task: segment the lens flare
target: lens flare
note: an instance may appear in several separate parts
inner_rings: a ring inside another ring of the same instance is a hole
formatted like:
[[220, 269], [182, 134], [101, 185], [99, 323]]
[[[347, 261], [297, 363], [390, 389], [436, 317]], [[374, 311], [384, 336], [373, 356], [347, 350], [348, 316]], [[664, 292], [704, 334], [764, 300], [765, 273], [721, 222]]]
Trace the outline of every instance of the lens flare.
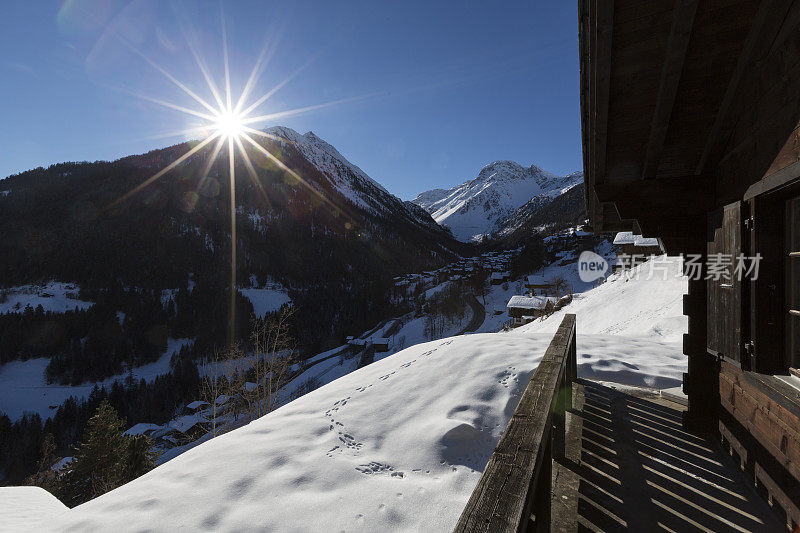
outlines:
[[244, 133], [245, 129], [242, 116], [231, 111], [225, 111], [217, 116], [212, 126], [216, 133], [225, 138], [238, 138]]
[[107, 206], [108, 210], [126, 201], [208, 146], [210, 154], [198, 182], [197, 190], [184, 196], [179, 207], [187, 212], [193, 211], [200, 196], [216, 196], [221, 190], [220, 183], [209, 174], [217, 157], [224, 157], [221, 150], [227, 145], [228, 172], [230, 196], [231, 255], [229, 342], [234, 342], [236, 278], [236, 187], [235, 160], [238, 156], [245, 165], [249, 177], [268, 206], [269, 198], [257, 175], [255, 168], [245, 147], [245, 140], [252, 153], [263, 156], [282, 170], [285, 176], [306, 189], [314, 199], [327, 204], [337, 213], [346, 213], [346, 207], [336, 205], [253, 137], [276, 141], [284, 141], [274, 134], [255, 129], [251, 125], [367, 98], [374, 95], [366, 95], [297, 108], [290, 110], [258, 115], [257, 110], [277, 92], [309, 65], [313, 58], [264, 94], [250, 101], [250, 94], [263, 70], [264, 62], [270, 55], [265, 45], [242, 91], [235, 96], [232, 92], [225, 16], [221, 13], [224, 78], [221, 91], [205, 62], [184, 31], [187, 44], [205, 80], [212, 99], [205, 99], [141, 51], [120, 32], [114, 31], [110, 33], [178, 88], [199, 106], [187, 107], [144, 95], [123, 90], [145, 100], [189, 115], [198, 123], [196, 127], [172, 133], [188, 135], [201, 134], [202, 138], [185, 153]]

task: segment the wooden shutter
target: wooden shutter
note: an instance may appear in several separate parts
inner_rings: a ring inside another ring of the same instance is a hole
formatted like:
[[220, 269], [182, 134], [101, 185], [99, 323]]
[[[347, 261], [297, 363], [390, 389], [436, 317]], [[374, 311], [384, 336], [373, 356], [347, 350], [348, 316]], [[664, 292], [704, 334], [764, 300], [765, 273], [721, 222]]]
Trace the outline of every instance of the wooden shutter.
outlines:
[[707, 245], [707, 262], [705, 272], [709, 272], [709, 268], [716, 253], [729, 256], [729, 278], [707, 279], [708, 302], [707, 311], [707, 345], [708, 351], [740, 366], [742, 357], [741, 350], [742, 284], [736, 273], [737, 258], [742, 252], [742, 214], [741, 202], [735, 202], [709, 214], [709, 237]]

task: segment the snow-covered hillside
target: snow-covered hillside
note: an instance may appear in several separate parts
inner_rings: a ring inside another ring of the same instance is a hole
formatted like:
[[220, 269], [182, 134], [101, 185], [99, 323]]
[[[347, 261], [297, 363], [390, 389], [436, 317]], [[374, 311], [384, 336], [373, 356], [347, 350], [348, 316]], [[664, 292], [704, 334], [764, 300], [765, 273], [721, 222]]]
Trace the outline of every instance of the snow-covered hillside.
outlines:
[[[399, 531], [451, 531], [549, 341], [550, 335], [479, 334], [418, 345], [348, 375], [289, 404], [244, 427], [198, 446], [138, 479], [39, 526], [40, 530], [65, 530], [76, 527], [82, 531], [143, 530]], [[582, 337], [578, 355], [583, 364], [608, 361], [608, 368], [629, 371], [628, 365], [638, 367], [640, 373], [678, 377], [685, 366], [677, 355], [665, 352], [658, 344], [642, 340], [630, 347], [627, 338], [614, 342], [605, 337], [589, 335]]]
[[192, 339], [168, 339], [166, 351], [158, 360], [132, 369], [129, 373], [113, 376], [98, 382], [87, 382], [76, 385], [47, 384], [45, 377], [45, 371], [50, 361], [50, 357], [40, 357], [22, 361], [14, 360], [0, 366], [0, 405], [3, 411], [12, 421], [16, 421], [26, 413], [37, 413], [44, 419], [52, 416], [60, 405], [71, 396], [79, 400], [88, 398], [95, 386], [110, 388], [115, 381], [122, 382], [131, 375], [136, 381], [143, 379], [150, 383], [159, 376], [169, 373], [171, 369], [170, 363], [172, 356], [183, 347], [192, 343]]
[[[28, 523], [33, 530], [146, 530], [407, 531], [449, 531], [453, 527], [550, 340], [560, 318], [558, 314], [507, 333], [487, 333], [453, 337], [413, 346], [340, 378], [239, 429], [202, 444], [132, 482], [52, 519]], [[618, 383], [663, 388], [678, 385], [687, 363], [676, 340], [685, 329], [678, 303], [686, 289], [686, 280], [679, 276], [677, 259], [665, 259], [668, 280], [648, 278], [645, 264], [636, 277], [614, 276], [601, 286], [587, 290], [562, 312], [577, 313], [579, 375]]]
[[[659, 256], [638, 266], [632, 270], [611, 275], [602, 285], [576, 295], [571, 304], [543, 319], [538, 320], [514, 330], [514, 334], [525, 335], [531, 333], [555, 333], [565, 313], [576, 313], [579, 323], [578, 334], [621, 335], [680, 345], [688, 327], [688, 318], [683, 313], [683, 295], [688, 291], [688, 281], [681, 273], [680, 261], [677, 257]], [[581, 282], [571, 278], [570, 282], [574, 288]]]
[[469, 241], [501, 229], [501, 223], [520, 207], [531, 201], [542, 206], [583, 180], [583, 172], [577, 172], [561, 177], [543, 170], [536, 166], [524, 167], [512, 161], [498, 161], [484, 166], [476, 178], [448, 190], [436, 189], [422, 193], [412, 201], [427, 210], [439, 224], [447, 226], [451, 229], [455, 237], [463, 241]]

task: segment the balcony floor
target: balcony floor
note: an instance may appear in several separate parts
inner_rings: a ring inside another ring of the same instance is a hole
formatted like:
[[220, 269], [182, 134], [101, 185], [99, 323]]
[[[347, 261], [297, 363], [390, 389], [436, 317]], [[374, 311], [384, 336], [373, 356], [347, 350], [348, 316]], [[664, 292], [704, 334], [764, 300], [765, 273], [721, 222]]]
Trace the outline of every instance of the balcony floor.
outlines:
[[664, 531], [668, 532], [699, 531], [784, 531], [780, 523], [764, 501], [758, 495], [730, 457], [709, 437], [685, 432], [681, 425], [681, 413], [686, 407], [660, 397], [657, 392], [646, 389], [615, 388], [592, 381], [580, 380], [574, 387], [575, 407], [567, 413], [566, 459], [555, 461], [553, 466], [552, 531]]

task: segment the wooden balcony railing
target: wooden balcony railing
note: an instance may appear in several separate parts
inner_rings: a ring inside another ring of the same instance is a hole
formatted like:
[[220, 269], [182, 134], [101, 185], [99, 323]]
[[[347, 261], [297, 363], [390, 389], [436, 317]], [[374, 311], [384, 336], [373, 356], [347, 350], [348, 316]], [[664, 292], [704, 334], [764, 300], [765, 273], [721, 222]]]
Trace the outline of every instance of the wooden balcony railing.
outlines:
[[454, 530], [458, 532], [488, 532], [549, 531], [550, 521], [552, 462], [554, 456], [563, 458], [565, 450], [565, 410], [572, 407], [572, 383], [577, 377], [575, 338], [576, 334], [575, 315], [567, 313], [524, 392], [519, 404], [489, 461]]

